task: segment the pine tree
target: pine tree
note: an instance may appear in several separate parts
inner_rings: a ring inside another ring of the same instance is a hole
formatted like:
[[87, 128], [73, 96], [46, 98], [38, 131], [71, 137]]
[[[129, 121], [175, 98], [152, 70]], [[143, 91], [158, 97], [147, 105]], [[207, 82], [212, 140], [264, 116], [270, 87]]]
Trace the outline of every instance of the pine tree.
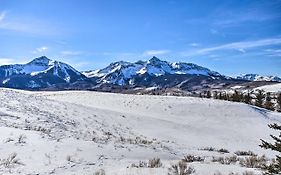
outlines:
[[218, 95], [217, 91], [214, 91], [213, 96], [214, 99], [218, 99]]
[[281, 112], [281, 93], [279, 93], [277, 97], [277, 111], [280, 112]]
[[[265, 149], [271, 149], [271, 150], [279, 152], [279, 154], [281, 154], [281, 125], [274, 123], [275, 124], [270, 124], [269, 127], [275, 130], [280, 131], [280, 133], [278, 137], [273, 135], [270, 135], [271, 137], [274, 141], [274, 143], [270, 143], [265, 141], [261, 139], [262, 143], [260, 146]], [[267, 166], [266, 167], [267, 174], [280, 174], [281, 172], [281, 156], [279, 155], [276, 155], [276, 161]]]
[[251, 104], [251, 96], [249, 92], [247, 94], [243, 96], [243, 102], [245, 102], [247, 104]]
[[231, 100], [235, 102], [240, 102], [241, 100], [241, 96], [237, 90], [235, 90], [233, 95], [232, 93]]
[[265, 104], [265, 108], [269, 110], [274, 110], [274, 107], [272, 102], [270, 101], [272, 100], [270, 92], [269, 91], [266, 95], [266, 96], [265, 100], [266, 98]]
[[223, 100], [227, 100], [226, 93], [222, 93], [224, 94], [222, 96]]
[[257, 96], [256, 94], [256, 98], [255, 105], [259, 107], [263, 107], [264, 95], [262, 90], [259, 90]]
[[223, 96], [223, 99], [229, 101], [230, 101], [230, 98], [228, 94], [226, 92]]
[[210, 91], [207, 91], [206, 97], [209, 98], [213, 97], [212, 96]]
[[221, 92], [220, 92], [218, 97], [219, 99], [223, 99], [223, 96]]

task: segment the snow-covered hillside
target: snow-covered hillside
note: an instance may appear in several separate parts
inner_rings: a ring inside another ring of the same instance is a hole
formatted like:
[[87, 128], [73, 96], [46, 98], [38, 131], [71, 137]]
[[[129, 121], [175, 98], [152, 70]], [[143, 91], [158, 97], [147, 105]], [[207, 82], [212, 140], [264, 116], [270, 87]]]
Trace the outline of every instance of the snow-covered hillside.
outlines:
[[[124, 175], [135, 174], [167, 174], [168, 168], [186, 155], [190, 154], [206, 158], [203, 162], [195, 162], [187, 164], [195, 168], [195, 174], [206, 175], [213, 174], [219, 171], [223, 174], [234, 172], [242, 173], [247, 170], [259, 173], [257, 169], [241, 167], [238, 162], [230, 165], [213, 162], [214, 158], [233, 156], [235, 151], [246, 151], [250, 150], [259, 155], [265, 154], [269, 158], [273, 157], [273, 153], [264, 150], [259, 147], [260, 139], [270, 140], [269, 134], [277, 134], [268, 128], [267, 124], [275, 122], [281, 123], [281, 114], [265, 110], [244, 104], [216, 100], [187, 97], [147, 96], [104, 93], [80, 91], [46, 92], [32, 92], [8, 89], [0, 89], [0, 142], [0, 157], [2, 162], [7, 162], [15, 152], [17, 161], [11, 161], [7, 164], [0, 164], [0, 174], [91, 174], [103, 168], [107, 174], [120, 174]], [[163, 164], [160, 168], [132, 168], [131, 165], [156, 157], [160, 158]], [[211, 147], [217, 149], [226, 148], [230, 153], [202, 150]]]
[[254, 89], [255, 90], [264, 90], [266, 92], [270, 92], [277, 93], [281, 92], [281, 83], [276, 83], [278, 84], [269, 85], [261, 86]]

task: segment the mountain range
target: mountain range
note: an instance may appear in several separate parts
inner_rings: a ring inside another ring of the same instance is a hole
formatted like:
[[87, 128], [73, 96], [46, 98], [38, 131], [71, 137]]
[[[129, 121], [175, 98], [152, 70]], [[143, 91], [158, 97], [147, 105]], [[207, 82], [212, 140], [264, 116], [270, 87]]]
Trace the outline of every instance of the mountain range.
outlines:
[[112, 63], [108, 66], [100, 70], [86, 71], [82, 72], [78, 71], [68, 64], [50, 59], [45, 56], [36, 58], [26, 64], [22, 64], [6, 65], [0, 66], [0, 86], [5, 87], [23, 89], [45, 90], [52, 89], [56, 90], [71, 89], [110, 90], [114, 89], [133, 88], [146, 88], [150, 87], [167, 88], [179, 88], [179, 89], [192, 91], [200, 89], [215, 88], [225, 87], [231, 85], [235, 85], [247, 82], [260, 81], [281, 82], [281, 78], [272, 76], [262, 76], [255, 74], [247, 74], [235, 77], [230, 77], [192, 63], [176, 62], [172, 63], [161, 60], [157, 57], [153, 57], [147, 61], [138, 61], [133, 63], [122, 61]]
[[276, 76], [263, 76], [256, 74], [244, 74], [240, 75], [234, 78], [239, 79], [251, 81], [272, 81], [281, 82], [281, 78]]

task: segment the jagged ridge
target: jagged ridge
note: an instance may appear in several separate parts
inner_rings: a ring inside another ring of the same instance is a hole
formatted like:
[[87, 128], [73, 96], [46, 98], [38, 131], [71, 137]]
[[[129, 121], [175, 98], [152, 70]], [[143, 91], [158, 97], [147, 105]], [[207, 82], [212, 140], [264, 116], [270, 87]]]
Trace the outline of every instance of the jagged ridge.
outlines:
[[84, 76], [85, 75], [90, 78], [97, 78], [100, 83], [108, 83], [120, 85], [133, 84], [134, 80], [141, 77], [146, 77], [148, 76], [157, 77], [165, 75], [197, 75], [210, 77], [214, 79], [221, 78], [229, 78], [209, 69], [196, 65], [197, 64], [178, 62], [172, 63], [165, 61], [163, 61], [156, 57], [154, 57], [147, 61], [140, 61], [133, 63], [121, 61], [110, 64], [109, 66], [103, 69], [94, 71], [90, 71], [84, 72]]
[[281, 82], [281, 78], [276, 76], [262, 76], [258, 74], [243, 74], [238, 76], [237, 75], [236, 79], [244, 80], [253, 81], [272, 81]]
[[61, 83], [72, 83], [81, 80], [86, 79], [86, 77], [78, 71], [69, 65], [58, 61], [52, 60], [44, 56], [36, 58], [27, 64], [22, 64], [8, 65], [0, 66], [0, 81], [1, 79], [0, 85], [5, 87], [22, 88], [43, 88], [47, 87]]

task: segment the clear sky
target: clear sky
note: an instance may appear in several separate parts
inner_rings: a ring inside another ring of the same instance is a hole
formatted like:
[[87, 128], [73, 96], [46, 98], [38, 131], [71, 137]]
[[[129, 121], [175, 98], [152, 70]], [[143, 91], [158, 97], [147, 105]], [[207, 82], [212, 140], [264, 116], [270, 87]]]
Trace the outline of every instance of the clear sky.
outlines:
[[146, 60], [155, 55], [161, 59], [174, 62], [175, 61], [192, 62], [227, 75], [235, 75], [243, 73], [258, 73], [264, 75], [276, 75], [281, 76], [281, 0], [275, 0], [155, 0], [31, 0], [0, 0], [0, 65], [14, 63], [24, 63], [38, 56], [45, 55], [52, 59], [63, 61], [70, 64], [79, 70], [85, 70], [102, 68], [111, 62], [121, 60], [129, 61]]

